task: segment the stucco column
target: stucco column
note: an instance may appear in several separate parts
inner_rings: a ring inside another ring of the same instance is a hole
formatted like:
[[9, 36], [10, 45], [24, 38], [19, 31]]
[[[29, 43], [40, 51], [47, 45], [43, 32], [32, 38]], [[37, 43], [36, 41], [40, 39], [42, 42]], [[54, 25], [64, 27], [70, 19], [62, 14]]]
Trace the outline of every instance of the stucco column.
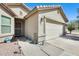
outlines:
[[45, 15], [41, 20], [42, 23], [43, 21], [42, 28], [43, 26], [42, 31], [43, 31], [41, 37], [40, 35], [38, 42], [40, 40], [43, 46], [46, 38], [46, 20]]
[[43, 19], [44, 21], [44, 39], [42, 43], [42, 45], [44, 45], [46, 38], [46, 20], [45, 15]]
[[44, 34], [46, 37], [46, 20], [45, 15], [43, 21], [44, 19]]

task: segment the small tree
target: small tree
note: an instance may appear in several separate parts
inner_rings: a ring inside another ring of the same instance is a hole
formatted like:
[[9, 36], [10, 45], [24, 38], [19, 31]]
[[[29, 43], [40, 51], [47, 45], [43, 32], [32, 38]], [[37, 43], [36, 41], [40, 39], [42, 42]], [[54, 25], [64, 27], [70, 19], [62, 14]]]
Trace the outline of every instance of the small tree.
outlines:
[[72, 30], [74, 30], [73, 24], [71, 23], [69, 23], [68, 26], [68, 30], [70, 33], [71, 35]]

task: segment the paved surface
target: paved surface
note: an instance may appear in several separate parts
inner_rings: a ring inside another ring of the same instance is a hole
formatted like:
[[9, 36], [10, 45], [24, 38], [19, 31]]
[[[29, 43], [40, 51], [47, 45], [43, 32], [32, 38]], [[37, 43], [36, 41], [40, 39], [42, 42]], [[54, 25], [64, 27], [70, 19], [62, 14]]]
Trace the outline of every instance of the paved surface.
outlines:
[[45, 45], [41, 46], [43, 45], [40, 46], [40, 45], [29, 44], [31, 43], [19, 41], [19, 43], [23, 52], [25, 56], [71, 56], [75, 55], [71, 53], [67, 51], [66, 51], [62, 48], [58, 47], [55, 45], [51, 44], [51, 42], [46, 42]]
[[67, 54], [70, 55], [75, 55], [73, 56], [78, 55], [79, 55], [79, 51], [78, 53], [79, 49], [79, 41], [70, 40], [70, 39], [59, 38], [54, 40], [49, 40], [48, 43], [49, 43], [64, 50], [64, 52], [67, 52], [66, 56]]
[[[0, 56], [79, 56], [79, 35], [77, 34], [67, 34], [66, 36], [57, 38], [55, 39], [47, 40], [44, 45], [38, 45], [30, 43], [30, 41], [24, 38], [19, 38], [18, 45], [17, 42], [8, 43], [4, 43], [0, 44]], [[22, 52], [20, 55], [20, 51], [19, 46], [21, 46], [21, 52]]]
[[29, 42], [25, 42], [19, 41], [19, 43], [23, 52], [25, 56], [46, 56], [48, 55], [44, 53], [40, 48], [41, 47], [37, 47], [39, 46], [32, 44], [27, 43]]
[[46, 52], [49, 56], [57, 56], [63, 53], [64, 50], [55, 46], [48, 43], [45, 43], [42, 47], [41, 45], [41, 49]]
[[[29, 56], [79, 56], [79, 35], [69, 34], [64, 37], [60, 37], [55, 39], [53, 39], [46, 41], [44, 45], [43, 46], [41, 45], [36, 45], [32, 44], [27, 41], [19, 41], [19, 45], [20, 45], [22, 50], [24, 54], [24, 55]], [[22, 37], [21, 39], [23, 39]]]
[[17, 46], [16, 42], [12, 42], [14, 43], [1, 43], [0, 46], [0, 56], [22, 56], [22, 54], [19, 54], [18, 44]]

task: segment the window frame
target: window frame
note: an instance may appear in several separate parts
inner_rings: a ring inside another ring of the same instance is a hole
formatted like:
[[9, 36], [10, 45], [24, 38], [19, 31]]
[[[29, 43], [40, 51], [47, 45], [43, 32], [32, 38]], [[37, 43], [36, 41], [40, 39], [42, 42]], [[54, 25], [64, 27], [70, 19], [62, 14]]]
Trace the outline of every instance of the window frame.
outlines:
[[[1, 15], [1, 34], [3, 34], [11, 33], [11, 18], [3, 15]], [[10, 20], [10, 24], [9, 25], [3, 24], [2, 23], [2, 17], [8, 18]], [[2, 31], [2, 27], [10, 27], [10, 32], [5, 32], [5, 33]]]

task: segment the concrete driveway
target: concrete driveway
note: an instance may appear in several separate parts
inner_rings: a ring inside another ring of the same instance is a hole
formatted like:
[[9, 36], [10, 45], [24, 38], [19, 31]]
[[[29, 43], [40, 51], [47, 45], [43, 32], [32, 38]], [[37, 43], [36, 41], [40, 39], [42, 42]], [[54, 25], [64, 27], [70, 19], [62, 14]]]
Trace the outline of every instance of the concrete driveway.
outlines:
[[53, 39], [46, 41], [50, 44], [60, 48], [64, 50], [65, 53], [66, 51], [68, 55], [79, 55], [79, 35], [72, 34], [68, 34], [64, 37], [60, 37], [55, 39]]
[[[32, 44], [27, 41], [19, 41], [19, 43], [23, 52], [25, 56], [79, 56], [79, 43], [78, 39], [79, 39], [78, 35], [71, 34], [67, 34], [67, 35], [63, 37], [59, 37], [55, 39], [53, 39], [46, 41], [44, 45], [43, 46], [41, 45], [36, 45]], [[21, 39], [23, 39], [22, 37]], [[76, 39], [76, 40], [75, 41], [75, 39]]]

